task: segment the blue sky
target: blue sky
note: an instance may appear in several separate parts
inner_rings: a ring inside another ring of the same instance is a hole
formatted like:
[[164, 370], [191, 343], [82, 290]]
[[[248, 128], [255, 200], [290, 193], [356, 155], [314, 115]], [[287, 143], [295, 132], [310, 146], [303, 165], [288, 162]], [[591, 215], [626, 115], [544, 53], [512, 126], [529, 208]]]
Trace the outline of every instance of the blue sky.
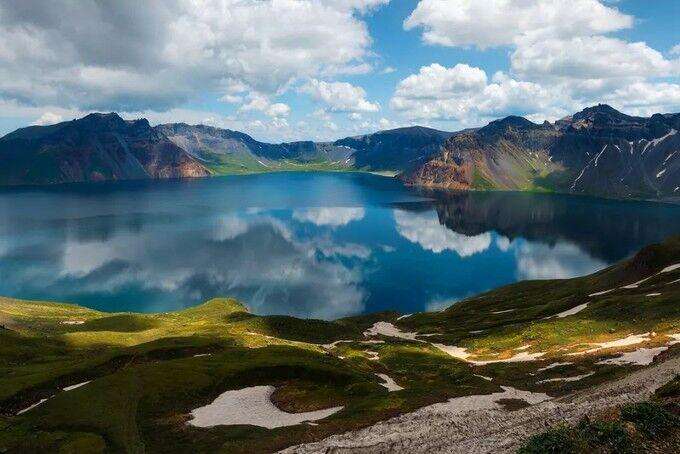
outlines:
[[78, 1], [0, 0], [0, 134], [31, 124], [47, 124], [74, 118], [92, 111], [117, 111], [127, 118], [148, 117], [152, 123], [179, 121], [207, 124], [244, 131], [263, 141], [326, 140], [400, 126], [418, 124], [449, 130], [481, 125], [501, 116], [518, 113], [536, 121], [556, 119], [602, 101], [631, 114], [680, 111], [680, 2], [672, 0], [575, 0], [568, 2], [553, 0], [221, 0]]

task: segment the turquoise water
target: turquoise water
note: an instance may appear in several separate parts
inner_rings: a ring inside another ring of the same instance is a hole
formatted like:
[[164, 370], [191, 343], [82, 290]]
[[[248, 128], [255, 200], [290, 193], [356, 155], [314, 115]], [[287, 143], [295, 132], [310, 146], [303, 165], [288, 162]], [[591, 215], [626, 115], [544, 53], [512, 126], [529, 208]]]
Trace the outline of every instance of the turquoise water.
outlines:
[[329, 319], [373, 311], [394, 310], [406, 313], [443, 308], [462, 298], [518, 280], [570, 277], [595, 271], [625, 257], [642, 246], [680, 232], [680, 206], [637, 202], [622, 202], [558, 195], [510, 193], [432, 193], [406, 188], [393, 179], [358, 173], [280, 173], [189, 181], [135, 182], [1, 190], [0, 195], [0, 296], [70, 302], [106, 311], [169, 311], [195, 305], [216, 296], [235, 296], [257, 314], [282, 314]]

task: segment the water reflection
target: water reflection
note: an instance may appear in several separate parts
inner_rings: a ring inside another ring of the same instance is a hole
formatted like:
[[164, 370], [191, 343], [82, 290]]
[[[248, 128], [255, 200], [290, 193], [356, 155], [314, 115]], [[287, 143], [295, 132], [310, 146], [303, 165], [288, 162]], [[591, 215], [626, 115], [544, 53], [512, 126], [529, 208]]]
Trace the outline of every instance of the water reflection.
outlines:
[[[193, 305], [216, 296], [236, 296], [257, 313], [332, 318], [387, 309], [409, 312], [438, 309], [470, 295], [520, 279], [562, 278], [588, 273], [622, 258], [642, 246], [678, 232], [680, 210], [674, 206], [640, 203], [626, 203], [549, 195], [496, 193], [484, 194], [418, 193], [383, 178], [351, 175], [292, 175], [208, 181], [184, 187], [182, 183], [123, 190], [119, 187], [89, 193], [86, 189], [2, 192], [0, 200], [0, 295], [75, 302], [103, 310], [165, 311]], [[269, 198], [275, 181], [287, 188], [287, 198], [279, 198], [275, 207]], [[232, 198], [234, 190], [250, 196], [246, 199]], [[338, 190], [329, 198], [326, 189]]]

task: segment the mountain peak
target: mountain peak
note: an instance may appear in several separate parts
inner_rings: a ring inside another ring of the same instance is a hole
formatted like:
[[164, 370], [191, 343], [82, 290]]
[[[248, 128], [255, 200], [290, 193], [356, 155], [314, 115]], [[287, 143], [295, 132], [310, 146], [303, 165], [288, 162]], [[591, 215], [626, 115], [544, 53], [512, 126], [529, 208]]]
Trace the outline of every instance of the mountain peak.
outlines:
[[542, 126], [538, 125], [523, 117], [519, 116], [507, 116], [507, 117], [493, 121], [479, 130], [480, 134], [491, 134], [504, 132], [510, 129], [521, 130], [538, 128]]

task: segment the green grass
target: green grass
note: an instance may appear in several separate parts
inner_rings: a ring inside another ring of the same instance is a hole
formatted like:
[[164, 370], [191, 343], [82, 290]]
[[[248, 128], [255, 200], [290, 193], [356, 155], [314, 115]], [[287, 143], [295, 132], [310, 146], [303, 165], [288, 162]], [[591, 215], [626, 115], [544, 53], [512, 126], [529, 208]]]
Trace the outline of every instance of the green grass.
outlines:
[[[659, 333], [647, 345], [660, 345], [668, 341], [666, 333], [680, 333], [680, 285], [667, 283], [680, 277], [680, 270], [651, 278], [634, 290], [618, 288], [656, 273], [667, 265], [680, 262], [680, 237], [641, 251], [636, 257], [590, 276], [568, 280], [530, 281], [507, 286], [461, 301], [443, 312], [418, 314], [397, 321], [399, 313], [387, 312], [329, 321], [252, 315], [235, 299], [216, 299], [186, 310], [158, 314], [104, 313], [69, 305], [0, 298], [0, 319], [7, 328], [0, 330], [0, 452], [267, 452], [366, 426], [404, 412], [453, 397], [498, 392], [501, 385], [559, 395], [622, 376], [635, 366], [600, 365], [595, 363], [612, 352], [567, 357], [572, 364], [539, 372], [540, 368], [583, 348], [590, 342], [602, 342], [648, 331]], [[345, 405], [343, 410], [315, 426], [302, 425], [271, 430], [246, 425], [201, 429], [186, 425], [191, 410], [208, 403], [224, 391], [265, 384], [277, 387], [273, 399], [284, 410], [295, 412]], [[523, 452], [585, 452], [594, 447], [608, 452], [625, 445], [621, 427], [632, 423], [644, 435], [675, 430], [677, 420], [653, 406], [623, 408], [621, 422], [585, 422], [575, 428], [559, 427], [532, 440]], [[439, 334], [427, 340], [464, 347], [479, 358], [495, 359], [513, 356], [521, 346], [529, 345], [527, 352], [545, 352], [540, 361], [473, 366], [452, 357], [428, 343], [381, 336], [382, 343], [363, 344], [363, 331], [377, 321], [390, 321], [406, 331]], [[375, 374], [384, 372], [405, 389], [389, 394]], [[588, 309], [567, 318], [544, 318], [587, 301]], [[595, 374], [577, 382], [545, 382], [541, 380], [591, 373]], [[677, 395], [677, 380], [659, 391], [659, 395]], [[45, 403], [18, 417], [15, 412], [47, 397]], [[64, 393], [63, 387], [90, 380], [89, 385]], [[619, 289], [603, 296], [589, 298], [587, 294], [611, 288]], [[523, 401], [504, 402], [508, 411], [524, 407]], [[328, 351], [320, 345], [339, 340], [347, 341]], [[658, 290], [663, 295], [652, 299], [644, 295]], [[378, 353], [378, 361], [372, 361], [370, 352]], [[492, 377], [490, 382], [474, 374]]]

